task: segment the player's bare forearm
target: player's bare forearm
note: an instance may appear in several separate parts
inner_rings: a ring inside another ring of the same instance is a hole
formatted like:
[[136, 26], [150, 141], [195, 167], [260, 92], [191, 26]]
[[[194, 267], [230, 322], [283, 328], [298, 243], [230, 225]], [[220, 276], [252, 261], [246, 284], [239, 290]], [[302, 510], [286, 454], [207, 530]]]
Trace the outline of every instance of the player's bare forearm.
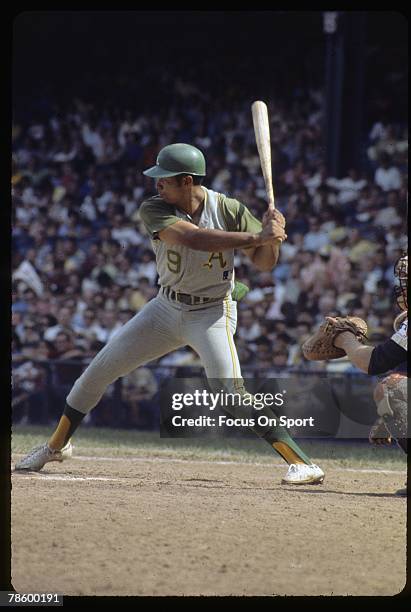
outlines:
[[186, 245], [194, 250], [207, 251], [205, 252], [232, 250], [238, 248], [246, 248], [252, 246], [257, 246], [262, 244], [258, 234], [254, 234], [247, 232], [227, 232], [222, 230], [212, 229], [198, 229]]
[[240, 232], [232, 232], [215, 229], [203, 229], [183, 221], [174, 224], [159, 233], [160, 239], [170, 246], [178, 244], [183, 245], [191, 249], [205, 252], [222, 251], [236, 249], [245, 249], [251, 247], [259, 247], [265, 244], [270, 244], [278, 237], [284, 240], [284, 233], [282, 228], [278, 227], [265, 227], [260, 233]]
[[277, 238], [269, 243], [248, 251], [248, 254], [255, 267], [262, 272], [271, 271], [277, 263], [279, 258], [280, 244], [288, 237], [285, 233], [285, 219], [281, 212], [275, 209], [268, 209], [264, 214], [262, 223], [263, 227], [263, 232], [271, 231]]
[[279, 256], [280, 244], [282, 243], [279, 241], [275, 241], [275, 242], [257, 247], [251, 255], [251, 259], [255, 267], [261, 272], [270, 271], [274, 268], [277, 263]]
[[338, 335], [334, 341], [335, 346], [343, 349], [346, 353], [348, 358], [351, 362], [355, 366], [366, 373], [368, 373], [369, 364], [371, 359], [371, 355], [375, 347], [365, 346], [359, 342], [353, 334], [349, 332], [345, 332]]

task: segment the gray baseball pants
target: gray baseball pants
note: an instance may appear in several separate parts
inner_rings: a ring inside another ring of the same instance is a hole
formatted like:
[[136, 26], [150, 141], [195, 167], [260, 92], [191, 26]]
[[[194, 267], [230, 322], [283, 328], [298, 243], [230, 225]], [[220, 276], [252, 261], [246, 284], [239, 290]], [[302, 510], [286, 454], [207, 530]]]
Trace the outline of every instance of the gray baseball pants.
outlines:
[[222, 302], [197, 306], [192, 309], [168, 298], [160, 291], [158, 295], [144, 306], [142, 310], [124, 325], [121, 329], [93, 359], [82, 375], [78, 378], [67, 397], [67, 404], [79, 412], [86, 414], [96, 406], [108, 386], [120, 377], [124, 376], [140, 366], [188, 344], [198, 353], [208, 379], [227, 379], [240, 382], [241, 370], [233, 338], [237, 322], [237, 304], [229, 296]]

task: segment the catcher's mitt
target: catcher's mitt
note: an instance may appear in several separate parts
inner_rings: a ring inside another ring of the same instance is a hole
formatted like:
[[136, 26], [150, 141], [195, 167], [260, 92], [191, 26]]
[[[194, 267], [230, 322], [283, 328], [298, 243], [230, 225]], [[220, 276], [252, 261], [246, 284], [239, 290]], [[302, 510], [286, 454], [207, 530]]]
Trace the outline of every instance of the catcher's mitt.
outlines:
[[348, 332], [352, 333], [360, 342], [365, 343], [367, 331], [367, 325], [365, 321], [360, 318], [347, 316], [348, 317], [335, 317], [334, 322], [326, 321], [321, 325], [316, 333], [306, 340], [302, 346], [302, 352], [305, 358], [309, 360], [327, 360], [340, 358], [346, 355], [344, 350], [334, 345], [335, 338], [341, 333]]

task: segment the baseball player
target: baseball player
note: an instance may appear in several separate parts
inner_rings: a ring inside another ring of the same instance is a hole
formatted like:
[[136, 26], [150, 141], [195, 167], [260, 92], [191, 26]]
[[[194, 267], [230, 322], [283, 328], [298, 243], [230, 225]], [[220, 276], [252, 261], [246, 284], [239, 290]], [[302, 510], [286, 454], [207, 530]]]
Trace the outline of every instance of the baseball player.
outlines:
[[[145, 175], [156, 179], [158, 195], [144, 201], [140, 208], [141, 217], [150, 236], [156, 259], [160, 288], [157, 296], [150, 301], [122, 328], [95, 357], [71, 389], [61, 420], [48, 442], [34, 449], [15, 466], [17, 470], [40, 470], [48, 461], [61, 461], [71, 456], [72, 450], [70, 439], [83, 418], [96, 406], [109, 384], [142, 365], [186, 345], [192, 347], [199, 355], [209, 381], [224, 381], [226, 390], [246, 394], [233, 337], [237, 322], [236, 302], [232, 297], [234, 286], [234, 249], [242, 249], [260, 272], [271, 270], [277, 263], [281, 243], [286, 238], [284, 216], [278, 211], [265, 212], [262, 223], [255, 218], [243, 203], [201, 185], [206, 172], [206, 163], [202, 151], [188, 144], [177, 143], [166, 146], [159, 152], [155, 166], [145, 171]], [[324, 478], [324, 472], [312, 462], [283, 428], [257, 425], [252, 430], [267, 442], [290, 466], [282, 481], [286, 484], [320, 484]], [[273, 419], [275, 415], [268, 406], [257, 412]]]
[[[359, 341], [353, 333], [348, 331], [340, 333], [334, 338], [333, 343], [335, 347], [343, 349], [352, 363], [361, 370], [371, 375], [390, 373], [378, 383], [374, 391], [374, 398], [377, 405], [378, 419], [371, 429], [369, 438], [371, 442], [378, 444], [385, 443], [391, 443], [391, 438], [395, 439], [400, 448], [406, 453], [408, 436], [407, 425], [407, 413], [408, 409], [407, 398], [407, 351], [408, 305], [407, 301], [408, 281], [408, 257], [405, 253], [397, 262], [394, 268], [394, 274], [398, 283], [395, 288], [397, 303], [403, 312], [398, 315], [394, 322], [394, 334], [385, 342], [375, 347], [366, 346]], [[396, 491], [398, 495], [407, 495], [407, 488]], [[336, 325], [337, 319], [327, 316], [327, 321]]]

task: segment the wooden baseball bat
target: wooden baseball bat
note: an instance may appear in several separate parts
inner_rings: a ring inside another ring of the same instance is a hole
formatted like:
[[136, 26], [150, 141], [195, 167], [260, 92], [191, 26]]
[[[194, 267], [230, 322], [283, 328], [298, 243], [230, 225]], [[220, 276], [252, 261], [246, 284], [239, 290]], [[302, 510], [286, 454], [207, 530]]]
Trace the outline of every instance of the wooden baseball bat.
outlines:
[[273, 189], [272, 174], [271, 151], [270, 135], [267, 105], [262, 101], [256, 101], [251, 105], [255, 136], [263, 175], [268, 199], [268, 209], [275, 209], [274, 193]]

